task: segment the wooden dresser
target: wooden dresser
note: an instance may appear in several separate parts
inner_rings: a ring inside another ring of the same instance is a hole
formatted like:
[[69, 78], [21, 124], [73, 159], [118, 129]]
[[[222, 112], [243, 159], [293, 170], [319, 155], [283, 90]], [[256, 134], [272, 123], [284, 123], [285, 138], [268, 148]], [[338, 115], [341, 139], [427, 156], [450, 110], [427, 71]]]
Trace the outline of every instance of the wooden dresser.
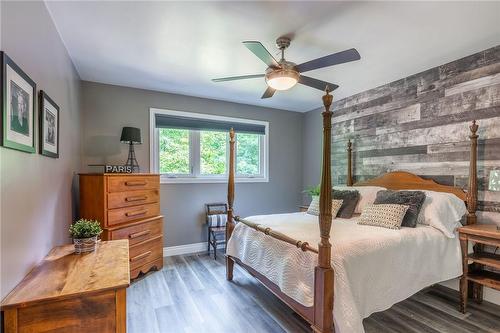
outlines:
[[95, 219], [100, 222], [104, 231], [101, 239], [106, 240], [128, 239], [130, 248], [130, 274], [132, 279], [136, 278], [141, 272], [145, 273], [152, 269], [161, 269], [163, 265], [163, 218], [160, 214], [159, 176], [155, 174], [80, 174], [80, 214], [81, 218]]
[[4, 313], [3, 325], [5, 333], [42, 332], [62, 332], [85, 333], [89, 332], [112, 333], [126, 333], [126, 289], [130, 284], [129, 271], [129, 246], [125, 240], [107, 242], [100, 242], [94, 252], [76, 255], [72, 244], [56, 247], [6, 296], [1, 305], [1, 309]]

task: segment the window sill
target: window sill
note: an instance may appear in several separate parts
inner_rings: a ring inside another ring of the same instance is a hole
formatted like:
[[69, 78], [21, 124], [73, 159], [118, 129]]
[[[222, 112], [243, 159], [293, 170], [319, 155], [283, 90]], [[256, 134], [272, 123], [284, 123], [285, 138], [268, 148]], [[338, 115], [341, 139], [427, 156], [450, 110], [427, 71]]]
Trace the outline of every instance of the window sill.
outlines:
[[[176, 178], [160, 177], [160, 184], [186, 184], [201, 183], [199, 184], [208, 183], [228, 183], [228, 179], [226, 178], [221, 179], [219, 178]], [[235, 183], [262, 183], [269, 182], [269, 178], [235, 178]]]

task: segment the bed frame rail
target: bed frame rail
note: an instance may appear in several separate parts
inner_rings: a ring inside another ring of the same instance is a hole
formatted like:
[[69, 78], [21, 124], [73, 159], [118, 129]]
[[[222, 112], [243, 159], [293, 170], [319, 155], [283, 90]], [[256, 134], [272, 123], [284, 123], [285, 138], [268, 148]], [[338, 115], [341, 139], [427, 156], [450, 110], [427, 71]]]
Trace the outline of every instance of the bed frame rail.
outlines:
[[305, 252], [308, 251], [315, 253], [318, 253], [318, 250], [310, 246], [308, 242], [304, 242], [299, 240], [296, 240], [282, 233], [273, 230], [269, 227], [242, 219], [237, 215], [234, 220], [242, 223], [257, 231], [263, 232], [263, 233], [272, 237], [279, 240], [295, 246]]

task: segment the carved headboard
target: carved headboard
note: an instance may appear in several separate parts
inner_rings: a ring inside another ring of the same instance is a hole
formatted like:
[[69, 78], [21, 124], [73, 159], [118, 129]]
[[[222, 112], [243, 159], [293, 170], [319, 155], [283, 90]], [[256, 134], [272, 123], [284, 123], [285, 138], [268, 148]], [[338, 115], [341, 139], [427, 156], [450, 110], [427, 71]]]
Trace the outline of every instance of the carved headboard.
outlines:
[[454, 194], [463, 201], [466, 201], [466, 192], [458, 187], [443, 185], [439, 184], [432, 180], [423, 178], [410, 172], [400, 171], [392, 171], [384, 174], [376, 178], [360, 182], [354, 184], [354, 186], [379, 186], [394, 190], [405, 190], [409, 189], [422, 190], [427, 190], [441, 192], [445, 192]]
[[[467, 224], [475, 224], [477, 219], [476, 215], [477, 201], [477, 144], [478, 136], [477, 134], [478, 126], [474, 120], [469, 128], [471, 132], [469, 136], [471, 143], [470, 153], [469, 176], [468, 190], [466, 191], [458, 187], [439, 184], [432, 180], [423, 178], [410, 172], [400, 171], [389, 172], [373, 179], [354, 183], [354, 186], [379, 186], [394, 190], [402, 190], [409, 189], [426, 190], [451, 193], [455, 195], [466, 203], [468, 212], [467, 219]], [[353, 184], [352, 169], [352, 145], [349, 139], [347, 146], [348, 163], [347, 178], [347, 185], [351, 186]]]

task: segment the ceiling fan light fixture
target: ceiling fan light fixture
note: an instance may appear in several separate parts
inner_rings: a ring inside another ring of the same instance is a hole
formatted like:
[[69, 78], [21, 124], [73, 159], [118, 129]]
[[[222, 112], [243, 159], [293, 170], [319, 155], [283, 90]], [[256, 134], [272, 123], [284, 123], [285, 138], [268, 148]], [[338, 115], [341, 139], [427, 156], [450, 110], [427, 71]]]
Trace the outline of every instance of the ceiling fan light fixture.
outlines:
[[279, 91], [287, 90], [291, 88], [296, 85], [299, 79], [299, 75], [300, 75], [297, 71], [289, 69], [281, 69], [277, 70], [274, 70], [266, 74], [266, 82], [268, 86], [276, 90], [281, 90]]

